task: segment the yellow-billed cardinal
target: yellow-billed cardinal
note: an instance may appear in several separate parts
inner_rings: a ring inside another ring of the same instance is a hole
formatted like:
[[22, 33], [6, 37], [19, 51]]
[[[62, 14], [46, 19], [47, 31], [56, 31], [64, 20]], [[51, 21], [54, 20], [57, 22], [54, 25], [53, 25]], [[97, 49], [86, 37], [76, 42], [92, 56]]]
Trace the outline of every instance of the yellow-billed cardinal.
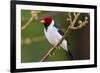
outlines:
[[[54, 19], [50, 16], [48, 16], [46, 17], [40, 21], [43, 25], [44, 23], [44, 28], [45, 26], [44, 31], [46, 37], [50, 44], [51, 42], [52, 45], [56, 45], [60, 40], [64, 34], [64, 32], [56, 25]], [[62, 47], [69, 55], [69, 59], [71, 59], [72, 61], [73, 57], [69, 49], [68, 48], [67, 44], [67, 40], [64, 39], [61, 44], [60, 47]]]

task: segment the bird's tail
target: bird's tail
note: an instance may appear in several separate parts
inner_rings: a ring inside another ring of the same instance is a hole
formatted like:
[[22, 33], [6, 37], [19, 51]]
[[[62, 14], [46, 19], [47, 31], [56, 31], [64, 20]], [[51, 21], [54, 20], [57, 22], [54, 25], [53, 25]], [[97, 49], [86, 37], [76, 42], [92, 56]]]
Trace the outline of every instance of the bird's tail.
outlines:
[[66, 54], [67, 55], [68, 55], [70, 60], [73, 60], [74, 58], [70, 51], [70, 50], [67, 44], [70, 44], [66, 41], [64, 39], [61, 45], [61, 47], [65, 50]]
[[69, 59], [72, 60], [74, 60], [74, 58], [71, 52], [70, 51], [69, 49], [68, 51]]
[[68, 48], [68, 51], [65, 50], [67, 56], [68, 54], [69, 60], [74, 60], [74, 58], [70, 50]]

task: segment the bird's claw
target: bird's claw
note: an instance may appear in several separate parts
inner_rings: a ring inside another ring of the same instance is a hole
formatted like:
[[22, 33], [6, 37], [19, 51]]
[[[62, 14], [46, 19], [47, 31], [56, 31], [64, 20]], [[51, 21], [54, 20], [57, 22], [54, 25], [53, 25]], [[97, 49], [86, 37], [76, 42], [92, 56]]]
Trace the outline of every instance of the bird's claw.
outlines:
[[55, 48], [58, 48], [60, 50], [61, 49], [59, 45], [58, 47]]
[[49, 56], [52, 56], [50, 53]]
[[55, 51], [54, 53], [51, 55], [55, 55]]
[[54, 53], [48, 55], [50, 56], [54, 56], [55, 55], [55, 51]]

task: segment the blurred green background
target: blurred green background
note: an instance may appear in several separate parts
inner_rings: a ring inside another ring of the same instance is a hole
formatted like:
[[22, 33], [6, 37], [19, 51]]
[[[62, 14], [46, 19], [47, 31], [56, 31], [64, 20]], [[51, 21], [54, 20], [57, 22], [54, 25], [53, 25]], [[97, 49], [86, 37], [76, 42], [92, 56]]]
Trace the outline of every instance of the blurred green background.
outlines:
[[[44, 35], [44, 28], [43, 24], [40, 23], [40, 20], [44, 17], [50, 15], [48, 16], [53, 16], [54, 19], [58, 25], [58, 26], [62, 26], [60, 27], [65, 31], [67, 28], [69, 23], [66, 20], [66, 19], [68, 15], [68, 13], [62, 12], [57, 12], [45, 11], [41, 11], [38, 16], [38, 20], [34, 20], [29, 24], [25, 30], [21, 31], [21, 61], [22, 63], [33, 62], [39, 62], [52, 46], [47, 40]], [[66, 35], [67, 37], [67, 39], [69, 43], [69, 45], [68, 45], [75, 59], [76, 60], [80, 60], [89, 59], [90, 57], [90, 37], [89, 39], [90, 35], [90, 26], [89, 24], [91, 23], [86, 24], [86, 27], [83, 28], [78, 30], [70, 30], [68, 35]], [[56, 49], [55, 51], [55, 55], [53, 55], [49, 57], [48, 57], [47, 61], [61, 61], [68, 60], [68, 57], [63, 49], [62, 48], [60, 49]], [[21, 10], [21, 26], [24, 26], [30, 18], [31, 16], [30, 10]], [[81, 16], [78, 18], [82, 20], [84, 19], [84, 16], [88, 16], [89, 19], [89, 14], [87, 13], [81, 13]]]

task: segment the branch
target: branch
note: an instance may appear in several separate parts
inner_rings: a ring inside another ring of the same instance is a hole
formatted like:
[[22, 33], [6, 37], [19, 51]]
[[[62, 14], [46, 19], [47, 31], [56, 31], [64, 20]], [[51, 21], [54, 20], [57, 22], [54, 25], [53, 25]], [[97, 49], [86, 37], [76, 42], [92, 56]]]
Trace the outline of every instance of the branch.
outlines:
[[86, 20], [83, 21], [79, 20], [78, 23], [79, 25], [75, 27], [73, 26], [69, 28], [72, 29], [76, 30], [81, 28], [85, 26], [88, 22], [88, 18], [87, 15], [84, 19]]
[[25, 30], [26, 28], [35, 18], [37, 21], [38, 17], [38, 13], [41, 11], [31, 11], [31, 15], [32, 15], [28, 21], [27, 20], [26, 24], [23, 25], [21, 29], [23, 32], [24, 28]]
[[21, 29], [22, 31], [32, 22], [33, 18], [34, 17], [30, 17], [30, 18], [27, 23], [22, 26]]
[[70, 19], [69, 17], [70, 24], [64, 34], [60, 41], [50, 49], [47, 53], [40, 61], [41, 62], [46, 61], [46, 60], [49, 56], [52, 52], [53, 54], [53, 51], [57, 48], [55, 47], [59, 47], [62, 42], [65, 38], [69, 31], [70, 27], [74, 26], [80, 14], [81, 13], [78, 13], [74, 15], [74, 18], [72, 22], [72, 18], [70, 13], [69, 15]]

